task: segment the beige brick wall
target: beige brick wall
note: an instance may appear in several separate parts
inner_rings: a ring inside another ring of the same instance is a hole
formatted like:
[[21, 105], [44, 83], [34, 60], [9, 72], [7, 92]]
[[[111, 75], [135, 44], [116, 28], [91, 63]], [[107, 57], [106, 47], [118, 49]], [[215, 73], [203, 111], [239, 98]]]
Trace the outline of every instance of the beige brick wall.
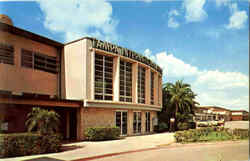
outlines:
[[[81, 115], [82, 119], [80, 120], [82, 121], [81, 128], [79, 131], [83, 132], [82, 134], [84, 134], [84, 131], [89, 127], [93, 127], [110, 126], [115, 126], [115, 112], [120, 110], [121, 111], [126, 111], [128, 112], [128, 116], [127, 123], [128, 127], [127, 132], [128, 130], [128, 135], [133, 135], [133, 112], [142, 112], [142, 130], [141, 134], [145, 134], [145, 120], [146, 112], [150, 112], [151, 114], [151, 122], [150, 120], [151, 126], [151, 132], [153, 132], [153, 129], [152, 118], [157, 116], [157, 112], [155, 111], [135, 110], [131, 110], [117, 109], [99, 108], [95, 108], [89, 107], [91, 108], [83, 108], [81, 111], [82, 114]], [[83, 138], [80, 139], [84, 139], [84, 136]]]

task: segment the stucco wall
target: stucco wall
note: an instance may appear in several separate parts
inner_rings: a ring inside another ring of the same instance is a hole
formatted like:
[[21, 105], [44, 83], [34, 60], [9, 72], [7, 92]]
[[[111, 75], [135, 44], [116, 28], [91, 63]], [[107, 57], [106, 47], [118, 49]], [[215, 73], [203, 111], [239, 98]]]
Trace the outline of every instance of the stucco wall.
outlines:
[[29, 68], [21, 67], [21, 49], [25, 49], [33, 51], [38, 52], [51, 56], [58, 57], [57, 50], [56, 48], [48, 45], [44, 44], [15, 35], [6, 32], [0, 31], [1, 38], [0, 39], [0, 43], [11, 45], [13, 45], [14, 49], [14, 65], [4, 64], [0, 64], [0, 90], [5, 90], [14, 92], [19, 93], [25, 92], [30, 93], [42, 94], [51, 95], [59, 95], [59, 74], [54, 74], [42, 71]]
[[71, 99], [80, 100], [85, 98], [86, 96], [86, 41], [85, 39], [69, 44], [65, 45], [64, 50], [64, 55], [63, 55], [65, 67], [64, 71], [65, 73], [65, 98], [67, 99]]

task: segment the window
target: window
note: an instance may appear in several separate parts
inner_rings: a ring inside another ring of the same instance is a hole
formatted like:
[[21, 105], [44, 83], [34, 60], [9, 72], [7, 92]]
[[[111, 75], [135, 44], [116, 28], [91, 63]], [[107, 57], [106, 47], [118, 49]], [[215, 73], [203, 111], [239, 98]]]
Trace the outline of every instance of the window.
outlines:
[[150, 132], [150, 123], [151, 125], [150, 120], [150, 112], [146, 112], [146, 123], [145, 121], [146, 127], [146, 132]]
[[95, 99], [100, 100], [113, 100], [113, 80], [112, 82], [113, 76], [113, 57], [96, 54], [95, 55]]
[[145, 68], [144, 68], [140, 66], [138, 66], [138, 78], [137, 82], [138, 94], [138, 103], [145, 103]]
[[151, 104], [154, 104], [154, 72], [151, 72], [151, 88], [150, 86], [151, 90]]
[[133, 133], [141, 133], [141, 112], [134, 112], [133, 119]]
[[48, 56], [44, 54], [38, 53], [33, 52], [33, 51], [22, 49], [21, 54], [21, 65], [24, 67], [40, 70], [56, 74], [57, 72], [58, 74], [58, 60], [57, 62], [56, 57]]
[[9, 64], [14, 65], [14, 48], [13, 46], [4, 44], [0, 44], [0, 63]]
[[123, 61], [120, 61], [120, 101], [128, 102], [132, 102], [132, 63], [127, 62]]

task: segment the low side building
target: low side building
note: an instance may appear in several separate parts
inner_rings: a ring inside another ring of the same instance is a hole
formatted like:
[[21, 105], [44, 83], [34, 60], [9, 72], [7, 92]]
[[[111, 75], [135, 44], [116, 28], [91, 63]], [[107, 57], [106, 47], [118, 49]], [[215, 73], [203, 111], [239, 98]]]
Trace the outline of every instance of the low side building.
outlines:
[[232, 110], [231, 113], [231, 120], [234, 121], [239, 121], [248, 120], [249, 119], [248, 112], [244, 110]]

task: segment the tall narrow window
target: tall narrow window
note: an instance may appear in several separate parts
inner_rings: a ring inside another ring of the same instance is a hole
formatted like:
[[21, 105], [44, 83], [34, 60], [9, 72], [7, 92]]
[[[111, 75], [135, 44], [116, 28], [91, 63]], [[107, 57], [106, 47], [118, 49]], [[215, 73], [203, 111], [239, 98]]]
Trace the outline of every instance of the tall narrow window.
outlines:
[[138, 66], [138, 78], [137, 82], [138, 96], [138, 103], [145, 103], [145, 68], [144, 68], [140, 66]]
[[133, 133], [141, 133], [141, 112], [134, 112], [133, 117]]
[[56, 58], [56, 57], [49, 56], [44, 54], [38, 53], [33, 52], [33, 51], [22, 49], [21, 54], [21, 65], [24, 67], [40, 70], [55, 74], [58, 73], [58, 68], [59, 64]]
[[112, 78], [113, 80], [113, 57], [101, 55], [99, 54], [95, 54], [95, 99], [100, 100], [113, 100], [113, 83]]
[[13, 65], [14, 63], [14, 48], [13, 46], [4, 44], [0, 44], [0, 63], [9, 64]]
[[123, 61], [120, 61], [120, 101], [128, 102], [132, 102], [132, 63], [127, 62]]
[[154, 72], [151, 72], [151, 104], [154, 104]]

